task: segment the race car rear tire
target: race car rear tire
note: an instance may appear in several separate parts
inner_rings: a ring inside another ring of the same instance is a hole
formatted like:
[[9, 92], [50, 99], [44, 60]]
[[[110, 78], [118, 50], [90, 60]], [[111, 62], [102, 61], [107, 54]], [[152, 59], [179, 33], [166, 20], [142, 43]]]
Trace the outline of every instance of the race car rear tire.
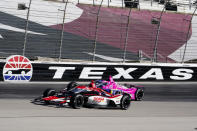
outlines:
[[135, 94], [135, 100], [137, 101], [141, 101], [143, 98], [144, 94], [144, 90], [139, 88], [139, 90], [138, 88]]
[[67, 85], [67, 91], [69, 91], [74, 88], [78, 85], [76, 82], [73, 81], [71, 82]]
[[71, 97], [71, 100], [69, 105], [73, 108], [76, 109], [80, 109], [84, 104], [84, 99], [83, 95], [79, 94], [74, 95], [76, 96]]
[[131, 99], [129, 95], [124, 95], [121, 100], [120, 106], [122, 110], [127, 110], [130, 106]]
[[46, 97], [55, 95], [56, 91], [53, 89], [50, 88], [46, 89], [43, 93], [43, 97]]

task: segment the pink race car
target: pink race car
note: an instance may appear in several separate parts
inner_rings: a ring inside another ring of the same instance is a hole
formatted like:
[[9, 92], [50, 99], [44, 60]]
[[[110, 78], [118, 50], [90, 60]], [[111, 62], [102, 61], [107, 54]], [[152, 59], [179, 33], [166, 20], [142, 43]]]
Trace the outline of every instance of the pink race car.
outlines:
[[97, 88], [100, 88], [114, 95], [118, 94], [122, 94], [125, 93], [130, 94], [131, 98], [131, 100], [140, 101], [143, 99], [144, 95], [144, 89], [143, 91], [142, 87], [137, 86], [128, 84], [121, 85], [115, 82], [111, 76], [109, 77], [109, 81], [103, 80], [96, 80], [95, 83]]

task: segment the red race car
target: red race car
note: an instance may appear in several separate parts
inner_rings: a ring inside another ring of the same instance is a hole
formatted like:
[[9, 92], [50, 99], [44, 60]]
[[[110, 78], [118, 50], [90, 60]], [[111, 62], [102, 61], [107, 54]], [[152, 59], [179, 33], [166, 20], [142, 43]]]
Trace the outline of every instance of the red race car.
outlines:
[[50, 104], [63, 105], [68, 105], [76, 109], [82, 107], [82, 106], [95, 107], [119, 107], [124, 110], [128, 109], [130, 105], [131, 100], [131, 96], [130, 95], [126, 93], [122, 93], [112, 94], [100, 88], [96, 87], [95, 83], [92, 81], [88, 86], [82, 85], [78, 85], [74, 82], [69, 83], [66, 89], [62, 90], [59, 92], [58, 92], [53, 89], [46, 89], [41, 97], [35, 99], [34, 102], [42, 102], [46, 104]]

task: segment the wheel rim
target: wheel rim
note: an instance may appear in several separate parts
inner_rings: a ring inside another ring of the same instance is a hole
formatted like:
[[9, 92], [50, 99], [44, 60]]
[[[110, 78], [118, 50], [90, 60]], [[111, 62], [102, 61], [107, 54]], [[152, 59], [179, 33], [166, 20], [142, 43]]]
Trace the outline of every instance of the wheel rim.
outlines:
[[82, 97], [80, 97], [76, 99], [76, 105], [77, 107], [81, 107], [83, 103]]
[[123, 102], [123, 106], [126, 110], [128, 108], [130, 104], [130, 100], [128, 99], [127, 99]]

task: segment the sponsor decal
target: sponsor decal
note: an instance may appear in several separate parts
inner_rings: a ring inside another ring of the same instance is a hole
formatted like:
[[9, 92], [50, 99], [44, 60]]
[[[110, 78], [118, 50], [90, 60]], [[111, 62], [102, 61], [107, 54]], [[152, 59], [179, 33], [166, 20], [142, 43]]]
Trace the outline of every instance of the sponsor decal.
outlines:
[[[106, 75], [107, 76], [106, 78], [111, 75], [114, 78], [112, 79], [121, 80], [139, 80], [143, 81], [148, 80], [189, 80], [193, 78], [194, 71], [192, 69], [182, 68], [173, 69], [166, 67], [159, 68], [159, 67], [152, 68], [148, 67], [144, 68], [143, 66], [137, 68], [135, 67], [131, 67], [126, 69], [123, 67], [111, 67], [109, 70], [108, 68], [103, 66], [104, 67], [84, 67], [80, 70], [76, 76], [78, 76], [79, 77], [75, 79], [82, 80], [104, 79]], [[55, 72], [53, 78], [54, 79], [63, 79], [61, 78], [65, 75], [63, 74], [68, 74], [68, 71], [76, 72], [77, 68], [78, 67], [65, 67], [51, 66], [50, 65], [49, 70], [55, 70]]]
[[15, 55], [8, 57], [6, 61], [6, 64], [4, 65], [3, 72], [3, 77], [4, 81], [15, 82], [30, 81], [31, 79], [33, 70], [32, 65], [29, 59], [23, 56], [18, 55]]
[[104, 98], [100, 97], [94, 97], [94, 101], [99, 102], [97, 103], [104, 102]]

